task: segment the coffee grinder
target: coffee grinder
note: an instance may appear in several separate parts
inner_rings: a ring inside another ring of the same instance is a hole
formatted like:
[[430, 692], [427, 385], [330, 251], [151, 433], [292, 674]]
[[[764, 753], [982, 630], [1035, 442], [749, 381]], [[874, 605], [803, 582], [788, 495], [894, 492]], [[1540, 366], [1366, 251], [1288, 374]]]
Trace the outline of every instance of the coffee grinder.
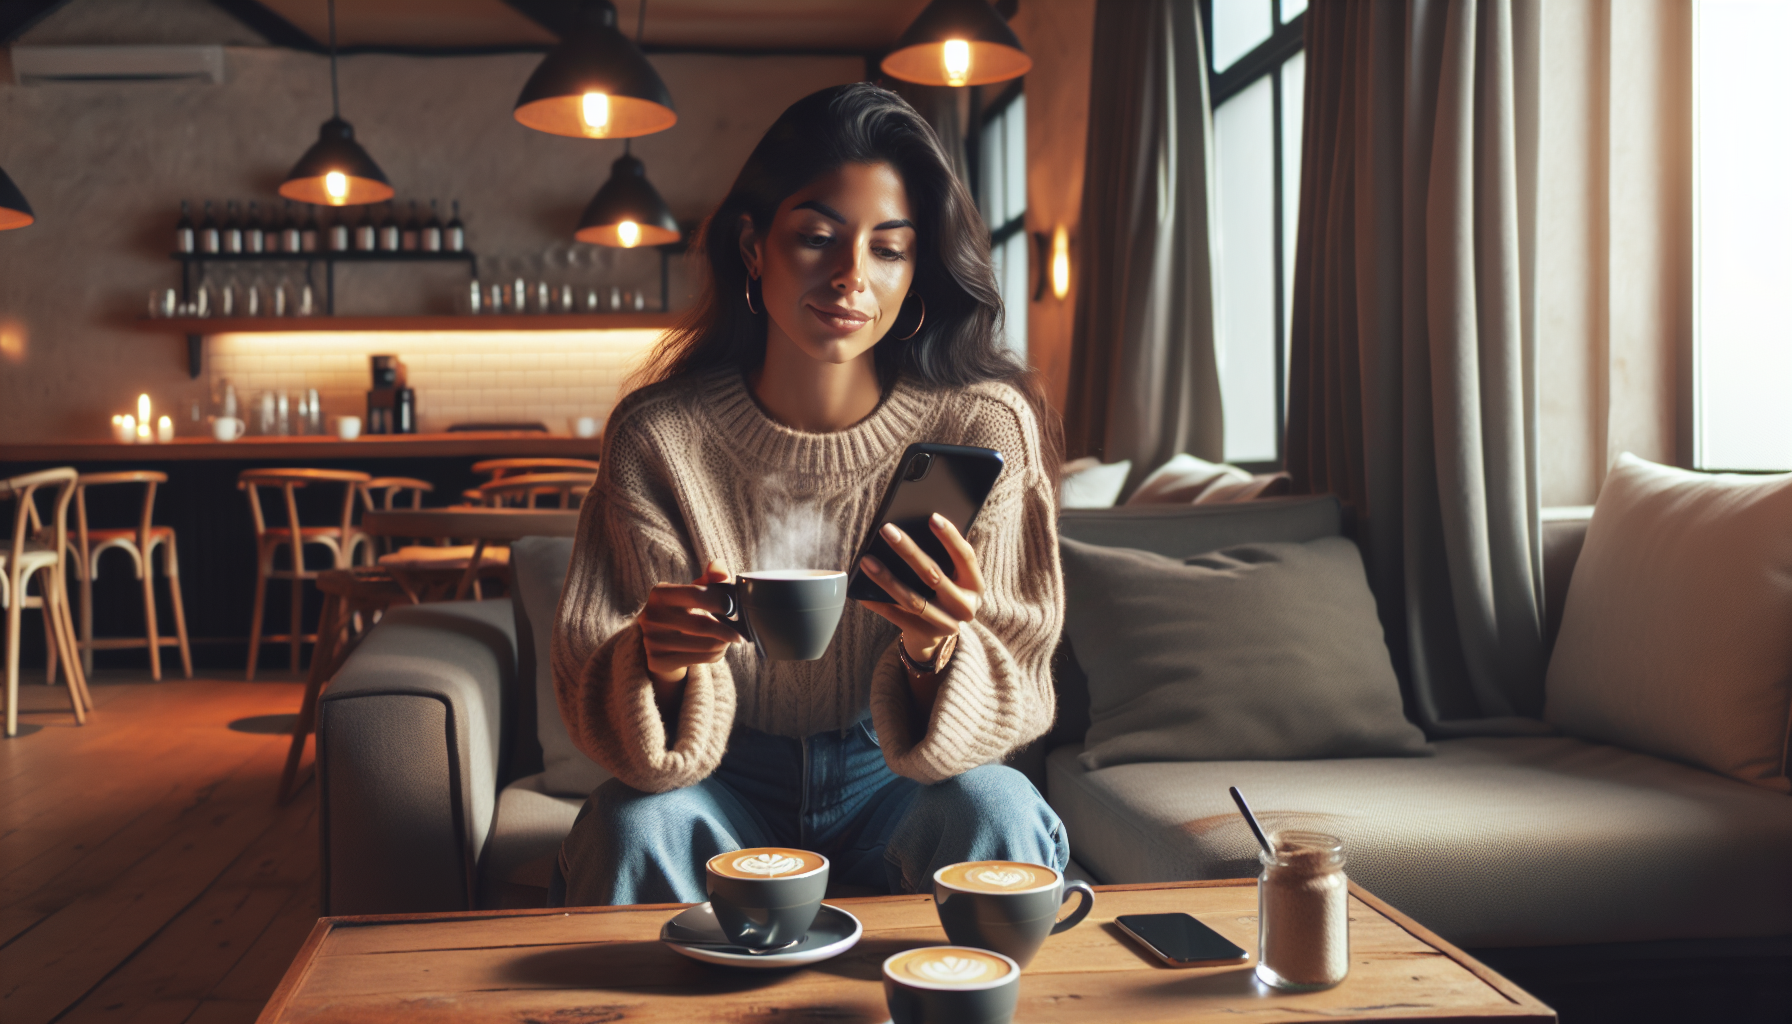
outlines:
[[397, 356], [390, 355], [374, 355], [370, 357], [373, 387], [367, 392], [367, 434], [412, 434], [417, 433], [414, 390], [406, 386], [406, 368]]

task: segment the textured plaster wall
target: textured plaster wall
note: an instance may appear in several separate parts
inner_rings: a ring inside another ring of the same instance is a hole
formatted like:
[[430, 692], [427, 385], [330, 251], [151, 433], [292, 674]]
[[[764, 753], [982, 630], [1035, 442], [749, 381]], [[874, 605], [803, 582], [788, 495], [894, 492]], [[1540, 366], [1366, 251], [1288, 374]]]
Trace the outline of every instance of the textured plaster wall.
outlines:
[[[207, 381], [187, 379], [183, 338], [137, 330], [150, 290], [179, 283], [177, 267], [168, 257], [180, 198], [276, 199], [276, 186], [330, 113], [326, 59], [267, 47], [231, 45], [225, 84], [0, 84], [0, 162], [35, 207], [39, 223], [0, 238], [0, 441], [104, 436], [109, 418], [147, 391], [158, 407], [175, 408], [209, 397]], [[341, 62], [343, 113], [403, 198], [459, 198], [482, 271], [657, 288], [658, 262], [654, 254], [585, 250], [575, 269], [565, 269], [572, 226], [622, 150], [622, 143], [570, 140], [523, 129], [509, 115], [515, 96], [539, 57], [524, 54], [460, 58], [348, 57]], [[864, 77], [857, 59], [672, 55], [652, 58], [679, 104], [680, 124], [634, 146], [679, 219], [699, 220], [722, 195], [759, 135], [791, 101], [822, 87]], [[172, 2], [167, 23], [148, 18], [143, 0], [83, 0], [28, 32], [22, 43], [243, 42], [241, 28], [196, 0]], [[344, 266], [338, 278], [338, 312], [369, 314], [449, 311], [466, 286], [466, 272], [446, 266]], [[673, 279], [674, 306], [688, 297], [689, 277], [677, 263]], [[132, 28], [132, 18], [164, 26], [149, 40]]]

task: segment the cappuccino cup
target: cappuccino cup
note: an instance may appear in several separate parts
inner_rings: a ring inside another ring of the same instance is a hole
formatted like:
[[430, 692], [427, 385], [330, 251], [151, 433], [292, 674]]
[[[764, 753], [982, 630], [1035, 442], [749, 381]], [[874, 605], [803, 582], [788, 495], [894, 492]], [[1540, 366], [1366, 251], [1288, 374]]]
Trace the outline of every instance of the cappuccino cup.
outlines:
[[840, 619], [846, 601], [847, 573], [829, 570], [788, 569], [784, 570], [758, 570], [740, 574], [735, 581], [711, 585], [724, 593], [729, 605], [722, 617], [754, 644], [762, 657], [777, 661], [814, 661], [824, 656]]
[[[1094, 891], [1083, 881], [1066, 881], [1061, 873], [1047, 866], [1011, 861], [975, 861], [949, 865], [936, 871], [933, 877], [936, 908], [945, 933], [953, 943], [997, 952], [1025, 967], [1035, 957], [1047, 937], [1072, 928], [1085, 918], [1094, 905]], [[1080, 894], [1079, 906], [1061, 921], [1056, 919], [1057, 912], [1073, 893]]]
[[806, 936], [820, 908], [828, 881], [829, 861], [820, 854], [791, 848], [762, 847], [734, 851], [713, 856], [706, 864], [706, 888], [717, 922], [732, 943], [752, 949], [766, 949], [786, 945]]
[[241, 438], [246, 430], [246, 423], [240, 418], [225, 416], [215, 417], [212, 423], [212, 430], [215, 440], [222, 442], [232, 442]]
[[1021, 966], [1007, 956], [983, 949], [960, 946], [927, 946], [895, 954], [884, 960], [883, 975], [886, 1000], [893, 1024], [1010, 1024], [1017, 1002]]

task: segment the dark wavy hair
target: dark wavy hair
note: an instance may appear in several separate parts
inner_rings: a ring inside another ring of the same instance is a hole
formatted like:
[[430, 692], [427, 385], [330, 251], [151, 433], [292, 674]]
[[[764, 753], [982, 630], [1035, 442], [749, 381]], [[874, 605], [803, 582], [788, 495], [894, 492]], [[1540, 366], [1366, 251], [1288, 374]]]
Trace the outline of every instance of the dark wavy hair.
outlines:
[[991, 266], [988, 231], [967, 188], [955, 174], [931, 126], [897, 94], [867, 82], [816, 91], [788, 108], [759, 141], [725, 198], [706, 221], [694, 246], [704, 284], [698, 304], [663, 338], [630, 383], [640, 386], [730, 367], [747, 372], [764, 362], [768, 318], [761, 303], [755, 314], [746, 302], [747, 276], [739, 245], [743, 213], [760, 233], [768, 229], [781, 202], [819, 177], [847, 163], [888, 163], [904, 180], [917, 228], [915, 274], [910, 294], [925, 301], [925, 320], [912, 338], [902, 339], [922, 315], [919, 303], [905, 303], [896, 323], [873, 350], [879, 383], [886, 392], [901, 375], [936, 387], [960, 387], [987, 381], [1008, 381], [1027, 396], [1040, 418], [1049, 452], [1054, 449], [1056, 419], [1046, 407], [1034, 376], [1002, 343], [1003, 306]]

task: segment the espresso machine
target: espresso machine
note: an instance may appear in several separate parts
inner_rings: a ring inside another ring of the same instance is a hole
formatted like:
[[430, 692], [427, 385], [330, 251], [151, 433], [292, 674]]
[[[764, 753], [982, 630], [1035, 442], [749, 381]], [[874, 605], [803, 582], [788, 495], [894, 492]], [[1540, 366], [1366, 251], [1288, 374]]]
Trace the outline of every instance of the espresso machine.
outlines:
[[370, 357], [373, 387], [367, 392], [367, 434], [412, 434], [417, 433], [414, 390], [406, 386], [406, 370], [399, 358], [392, 355], [374, 355]]

